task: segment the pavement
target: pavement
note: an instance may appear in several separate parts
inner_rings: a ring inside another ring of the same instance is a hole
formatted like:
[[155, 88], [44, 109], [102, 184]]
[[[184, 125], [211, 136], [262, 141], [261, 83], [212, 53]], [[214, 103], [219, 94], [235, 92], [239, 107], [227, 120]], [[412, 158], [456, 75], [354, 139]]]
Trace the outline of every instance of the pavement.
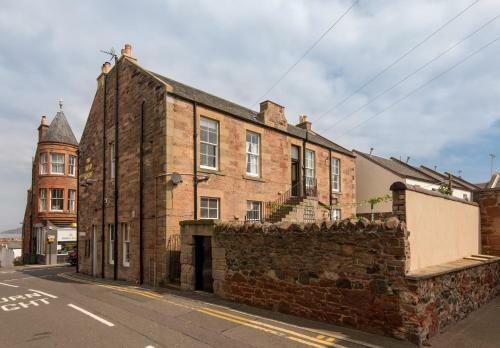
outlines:
[[[111, 282], [76, 274], [73, 267], [63, 266], [59, 267], [25, 267], [0, 272], [0, 347], [141, 347], [148, 348], [171, 347], [332, 347], [348, 348], [383, 347], [394, 348], [415, 346], [409, 343], [345, 328], [224, 301], [210, 294], [169, 289], [153, 290], [136, 286], [123, 282]], [[496, 300], [494, 306], [484, 307], [431, 342], [434, 347], [499, 347], [500, 337], [499, 323], [500, 303]], [[478, 324], [486, 317], [490, 321], [487, 326]], [[476, 335], [467, 334], [468, 330], [479, 330]]]

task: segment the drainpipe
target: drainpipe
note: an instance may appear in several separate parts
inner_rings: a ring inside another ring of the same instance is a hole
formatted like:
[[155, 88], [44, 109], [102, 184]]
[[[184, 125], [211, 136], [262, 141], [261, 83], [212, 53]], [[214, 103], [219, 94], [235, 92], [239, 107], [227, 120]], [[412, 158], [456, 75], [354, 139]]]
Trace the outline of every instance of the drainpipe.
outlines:
[[193, 164], [193, 201], [194, 215], [193, 213], [194, 220], [198, 220], [197, 206], [198, 208], [198, 195], [197, 164], [198, 166], [197, 159], [197, 135], [198, 137], [197, 130], [197, 106], [196, 102], [193, 102], [193, 153], [194, 157]]
[[[139, 242], [140, 246], [139, 255], [139, 261], [140, 265], [139, 270], [139, 281], [142, 285], [144, 281], [144, 270], [143, 251], [144, 247], [143, 234], [143, 218], [144, 210], [143, 206], [144, 198], [144, 148], [144, 108], [145, 102], [143, 101], [141, 105], [140, 118], [140, 153], [139, 157], [140, 161], [139, 166], [139, 188], [140, 192], [139, 201]], [[156, 186], [155, 191], [156, 193]]]
[[[107, 102], [107, 73], [104, 77], [104, 81], [103, 116], [103, 123], [102, 156], [102, 208], [102, 218], [101, 229], [102, 233], [101, 248], [101, 277], [105, 278], [105, 230], [106, 224], [105, 225], [106, 216], [106, 206], [105, 202], [106, 196], [106, 151], [107, 147], [106, 128]], [[97, 243], [94, 244], [97, 245]]]
[[332, 152], [330, 148], [329, 150], [329, 159], [328, 163], [329, 167], [329, 200], [330, 210], [333, 201], [332, 188]]
[[33, 159], [32, 164], [32, 173], [31, 194], [31, 206], [30, 211], [31, 209], [30, 216], [30, 227], [29, 238], [29, 242], [28, 246], [29, 254], [28, 258], [31, 258], [31, 256], [33, 249], [33, 221], [33, 217], [34, 211], [36, 206], [33, 201], [34, 197], [34, 176], [37, 172], [35, 171], [36, 165]]
[[303, 191], [303, 197], [306, 197], [306, 169], [305, 165], [306, 153], [306, 144], [308, 137], [308, 133], [306, 130], [306, 137], [303, 141], [303, 147], [302, 145], [303, 150], [302, 163], [302, 173], [303, 171], [302, 179], [303, 183], [302, 187]]
[[80, 162], [79, 164], [80, 156], [80, 151], [81, 150], [77, 149], [77, 160], [76, 177], [77, 179], [76, 206], [76, 253], [77, 251], [76, 273], [79, 273], [79, 260], [80, 256], [79, 249], [79, 231], [80, 223], [79, 219], [80, 215], [79, 213], [80, 207], [80, 178], [79, 176], [80, 172], [79, 167], [80, 169]]
[[119, 63], [117, 58], [115, 55], [115, 123], [115, 151], [114, 155], [115, 159], [114, 163], [115, 167], [114, 198], [114, 264], [114, 272], [113, 279], [117, 281], [118, 263], [118, 199], [119, 191], [118, 187], [119, 183], [119, 165], [118, 161], [119, 145]]

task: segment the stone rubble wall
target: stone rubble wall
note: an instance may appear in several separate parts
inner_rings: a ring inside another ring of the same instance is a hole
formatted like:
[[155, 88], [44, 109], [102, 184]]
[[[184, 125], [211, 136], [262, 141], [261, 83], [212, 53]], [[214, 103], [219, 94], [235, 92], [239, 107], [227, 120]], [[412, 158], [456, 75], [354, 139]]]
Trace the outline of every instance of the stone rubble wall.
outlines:
[[500, 261], [496, 259], [467, 268], [413, 277], [408, 276], [410, 255], [409, 234], [405, 224], [393, 216], [383, 221], [371, 222], [364, 218], [317, 224], [218, 224], [203, 222], [187, 222], [181, 226], [181, 238], [182, 288], [194, 289], [195, 276], [194, 235], [212, 236], [212, 268], [215, 295], [238, 302], [322, 321], [348, 326], [421, 344], [451, 323], [462, 319], [482, 304], [490, 300], [500, 292]]
[[219, 225], [215, 227], [213, 240], [214, 292], [224, 298], [295, 315], [346, 325], [372, 332], [403, 338], [403, 318], [399, 310], [399, 289], [403, 285], [407, 258], [409, 253], [408, 234], [404, 224], [393, 218], [385, 221], [370, 222], [364, 218], [358, 221], [350, 220], [334, 223], [300, 225], [292, 224], [266, 225]]

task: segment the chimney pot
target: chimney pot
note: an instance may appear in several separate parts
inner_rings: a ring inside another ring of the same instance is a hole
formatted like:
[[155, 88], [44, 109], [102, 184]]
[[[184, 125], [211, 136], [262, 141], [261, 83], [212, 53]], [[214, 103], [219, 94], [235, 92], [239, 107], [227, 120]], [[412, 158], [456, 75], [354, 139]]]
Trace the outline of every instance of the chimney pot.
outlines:
[[308, 120], [308, 116], [306, 115], [300, 115], [299, 118], [299, 124], [296, 125], [297, 127], [302, 128], [307, 130], [311, 130], [312, 128], [312, 123]]
[[109, 72], [111, 69], [111, 64], [109, 62], [105, 62], [102, 66], [101, 72], [104, 74], [110, 73]]
[[46, 117], [47, 116], [42, 116], [41, 119], [40, 124], [38, 128], [38, 136], [39, 134], [38, 140], [41, 141], [44, 135], [48, 129], [49, 127], [48, 121]]
[[125, 44], [123, 49], [121, 49], [121, 55], [132, 59], [134, 60], [138, 60], [132, 56], [132, 46], [129, 44]]

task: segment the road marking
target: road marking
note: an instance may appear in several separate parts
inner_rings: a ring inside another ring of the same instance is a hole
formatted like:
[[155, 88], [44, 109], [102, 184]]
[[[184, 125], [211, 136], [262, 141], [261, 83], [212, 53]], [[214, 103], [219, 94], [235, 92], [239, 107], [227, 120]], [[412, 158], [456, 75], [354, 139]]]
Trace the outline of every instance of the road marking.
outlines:
[[3, 285], [8, 287], [12, 287], [16, 288], [20, 286], [10, 284], [2, 283], [0, 281], [0, 285]]
[[28, 290], [39, 293], [40, 294], [47, 296], [51, 298], [57, 299], [58, 297], [54, 295], [48, 294], [48, 293], [33, 289], [28, 289]]
[[96, 315], [81, 308], [77, 306], [72, 304], [68, 304], [68, 306], [81, 312], [102, 323], [110, 327], [116, 326], [114, 324]]
[[318, 348], [327, 348], [323, 345], [321, 345], [309, 342], [295, 337], [290, 337], [290, 336], [286, 338], [288, 338], [294, 341], [310, 346]]
[[311, 341], [332, 347], [344, 347], [330, 342], [326, 342], [310, 336], [302, 334], [298, 332], [290, 330], [280, 327], [256, 321], [242, 317], [219, 311], [209, 308], [205, 307], [198, 311], [203, 311], [205, 314], [216, 313], [217, 315], [224, 316], [253, 324], [279, 331], [286, 334], [291, 335], [298, 337], [302, 339], [306, 339]]
[[[161, 295], [148, 291], [142, 290], [135, 288], [128, 288], [121, 286], [110, 285], [97, 281], [88, 281], [77, 277], [73, 277], [67, 274], [61, 273], [58, 276], [88, 284], [96, 285], [118, 291], [122, 292], [126, 292], [143, 296], [148, 298], [155, 299], [174, 305], [190, 309], [228, 321], [234, 322], [246, 326], [250, 327], [276, 335], [287, 338], [291, 335], [300, 340], [308, 340], [320, 344], [319, 347], [330, 347], [345, 348], [345, 346], [332, 342], [336, 339], [329, 336], [322, 335], [324, 340], [302, 334], [298, 332], [275, 326], [243, 317], [234, 315], [221, 311], [206, 307], [199, 307], [180, 304], [179, 303], [167, 300]], [[314, 330], [284, 323], [270, 319], [264, 318], [257, 316], [250, 315], [246, 313], [219, 306], [217, 306], [229, 311], [255, 317], [273, 322], [308, 331], [314, 332]], [[366, 343], [342, 337], [336, 338], [371, 347], [379, 347], [372, 345], [366, 345]], [[212, 305], [212, 304], [194, 300], [197, 304]], [[172, 297], [178, 297], [174, 295]]]

